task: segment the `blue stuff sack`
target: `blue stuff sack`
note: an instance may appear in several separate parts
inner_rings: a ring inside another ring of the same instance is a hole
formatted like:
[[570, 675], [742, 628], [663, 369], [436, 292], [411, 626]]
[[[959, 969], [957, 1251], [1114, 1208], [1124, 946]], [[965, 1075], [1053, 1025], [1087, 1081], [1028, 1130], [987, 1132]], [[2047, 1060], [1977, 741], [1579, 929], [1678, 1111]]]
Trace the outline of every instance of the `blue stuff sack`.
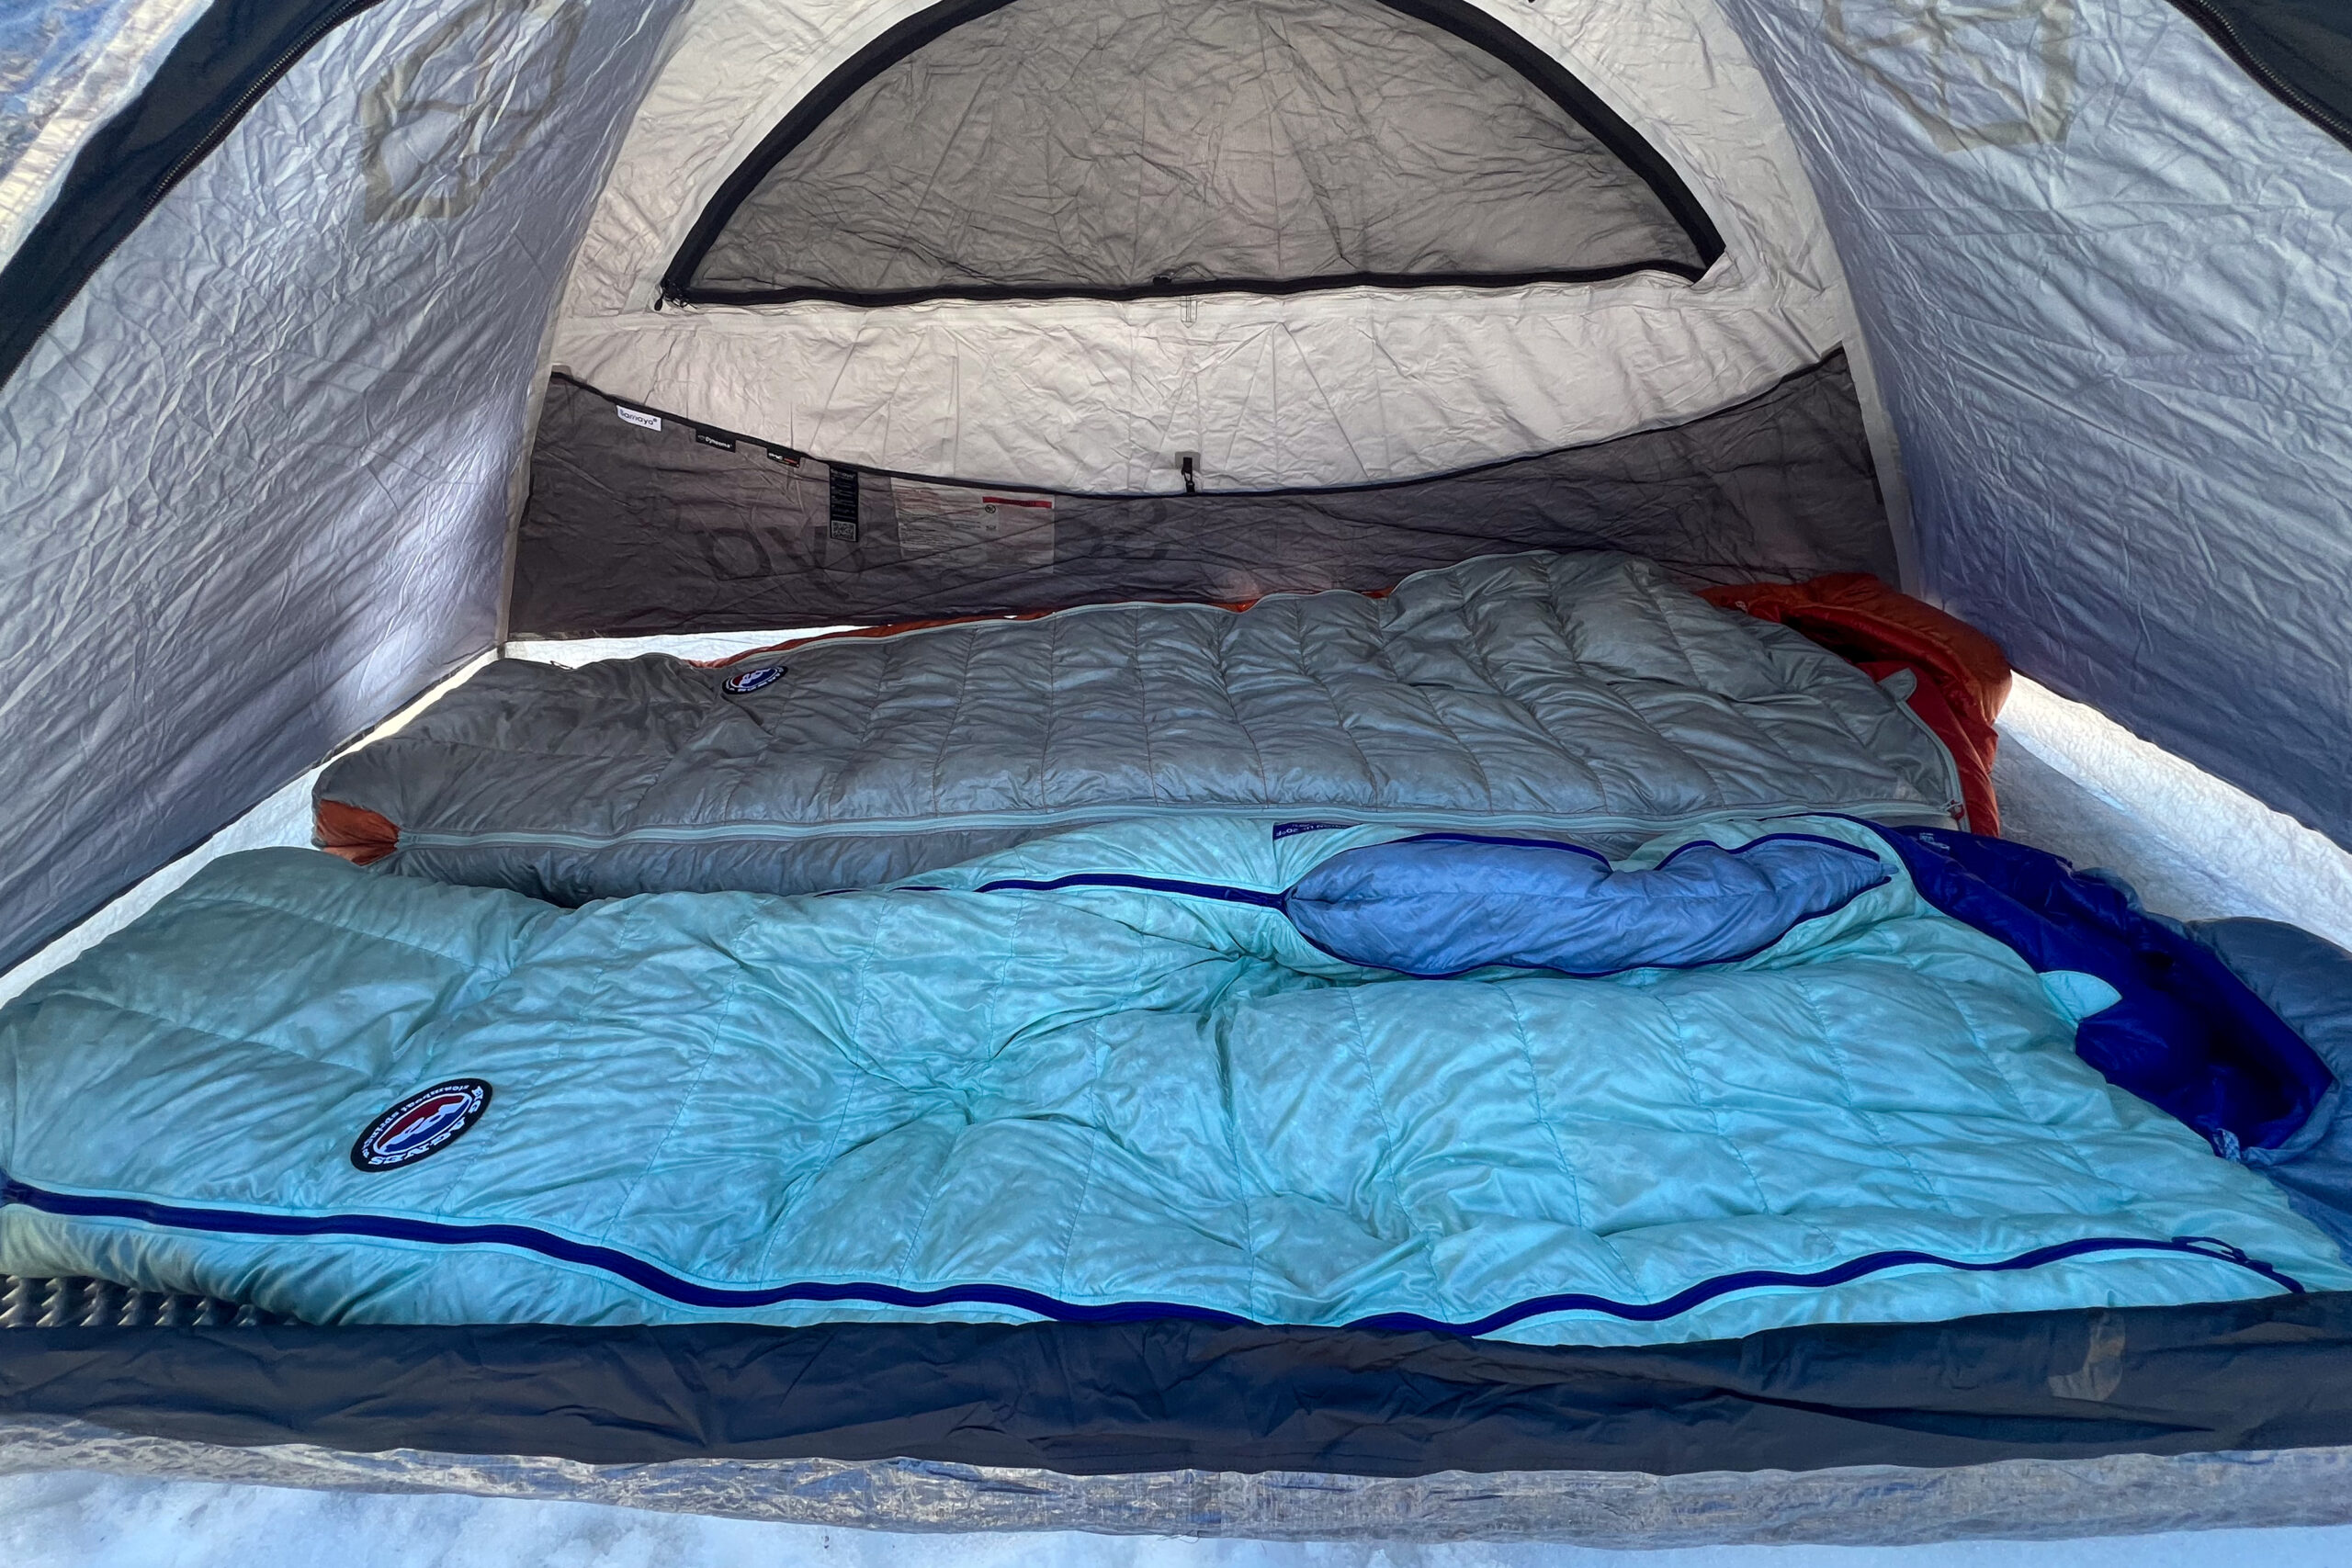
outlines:
[[1289, 891], [1283, 903], [1290, 920], [1311, 943], [1348, 962], [1422, 977], [1444, 977], [1487, 966], [1546, 969], [1589, 978], [1645, 967], [1687, 967], [1734, 961], [1762, 952], [1801, 922], [1832, 912], [1888, 878], [1886, 867], [1866, 848], [1807, 834], [1770, 834], [1732, 850], [1703, 840], [1683, 845], [1652, 869], [1619, 870], [1595, 850], [1561, 841], [1431, 834], [1344, 852], [1317, 867]]

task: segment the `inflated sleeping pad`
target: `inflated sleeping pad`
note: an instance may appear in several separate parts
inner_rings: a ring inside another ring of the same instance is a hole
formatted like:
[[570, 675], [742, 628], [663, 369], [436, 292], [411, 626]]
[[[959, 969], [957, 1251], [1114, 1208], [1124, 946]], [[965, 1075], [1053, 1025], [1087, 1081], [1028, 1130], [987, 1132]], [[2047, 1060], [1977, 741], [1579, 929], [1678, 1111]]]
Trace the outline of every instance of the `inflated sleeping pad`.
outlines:
[[[1885, 1470], [2256, 1450], [2208, 1471], [2143, 1479], [2177, 1529], [2211, 1525], [2231, 1481], [2267, 1476], [2267, 1494], [2236, 1506], [2248, 1525], [2278, 1525], [2290, 1498], [2324, 1506], [2341, 1461], [2307, 1471], [2267, 1450], [2352, 1441], [2352, 1292], [2181, 1306], [2007, 1314], [1935, 1324], [1813, 1325], [1727, 1340], [1641, 1347], [1540, 1347], [1427, 1333], [1143, 1323], [370, 1326], [62, 1328], [0, 1334], [0, 1431], [65, 1427], [43, 1456], [99, 1468], [130, 1450], [225, 1479], [494, 1490], [738, 1513], [763, 1482], [810, 1522], [931, 1529], [951, 1525], [1262, 1534], [1456, 1537], [1509, 1528], [1498, 1499], [1544, 1487], [1601, 1510], [1639, 1509], [1645, 1477], [1747, 1472], [1793, 1495], [1757, 1498], [1767, 1538], [1788, 1521], [1943, 1499], [1968, 1532], [2018, 1537], [2020, 1519], [2078, 1535], [2088, 1509], [2132, 1498], [2113, 1478], [2022, 1463], [1947, 1478]], [[1452, 1471], [1457, 1489], [1348, 1509], [1340, 1476], [1430, 1476]], [[1156, 1472], [1129, 1494], [1071, 1487], [1062, 1477]], [[113, 1437], [107, 1430], [235, 1448], [206, 1456]], [[1869, 1466], [1827, 1487], [1804, 1485], [1804, 1472]], [[669, 1480], [582, 1469], [670, 1464]], [[758, 1473], [727, 1461], [830, 1461]], [[1685, 1505], [1720, 1531], [1724, 1515], [1702, 1497]], [[1253, 1496], [1233, 1476], [1284, 1471]], [[1641, 1512], [1617, 1526], [1641, 1545]], [[1590, 1472], [1633, 1473], [1611, 1488]], [[2001, 1507], [2030, 1498], [2039, 1516]]]
[[[0, 1272], [87, 1275], [329, 1323], [1027, 1320], [1300, 1324], [1592, 1344], [1688, 1341], [1813, 1322], [1928, 1322], [1994, 1311], [2191, 1303], [2352, 1287], [2352, 1269], [2274, 1186], [2084, 1056], [2077, 1025], [2134, 1001], [2144, 976], [2061, 967], [1938, 908], [1911, 868], [1937, 847], [1839, 817], [1682, 829], [1611, 862], [1567, 840], [1193, 816], [1068, 831], [895, 887], [828, 896], [658, 895], [564, 909], [511, 893], [376, 876], [304, 850], [232, 855], [0, 1014]], [[2243, 1048], [2276, 1093], [2248, 1114], [2311, 1104], [2328, 1076], [2221, 1030], [2171, 1041], [2185, 1062]]]
[[1919, 719], [1858, 670], [1794, 632], [1702, 603], [1648, 563], [1618, 554], [1527, 554], [1484, 558], [1413, 577], [1384, 598], [1342, 592], [1269, 598], [1240, 613], [1208, 605], [1124, 604], [820, 643], [713, 670], [661, 655], [565, 668], [512, 660], [493, 663], [404, 728], [331, 764], [316, 787], [326, 839], [397, 874], [516, 890], [565, 904], [641, 892], [725, 890], [792, 893], [877, 885], [1087, 821], [1232, 810], [1621, 835], [1623, 843], [1704, 816], [1828, 809], [1894, 822], [1950, 823], [1962, 798], [1950, 755]]

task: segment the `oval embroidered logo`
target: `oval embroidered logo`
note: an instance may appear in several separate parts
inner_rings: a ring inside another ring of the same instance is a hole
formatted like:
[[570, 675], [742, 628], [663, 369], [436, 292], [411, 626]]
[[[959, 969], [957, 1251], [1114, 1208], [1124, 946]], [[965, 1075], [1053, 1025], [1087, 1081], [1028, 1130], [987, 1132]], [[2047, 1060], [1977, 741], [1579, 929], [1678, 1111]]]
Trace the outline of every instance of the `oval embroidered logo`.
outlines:
[[724, 683], [724, 690], [729, 693], [740, 694], [757, 691], [774, 682], [786, 673], [786, 666], [779, 665], [741, 671], [729, 677]]
[[488, 1107], [493, 1089], [488, 1082], [476, 1078], [459, 1078], [440, 1083], [406, 1098], [376, 1118], [351, 1147], [350, 1162], [361, 1171], [377, 1172], [396, 1168], [422, 1159], [447, 1146], [477, 1122]]

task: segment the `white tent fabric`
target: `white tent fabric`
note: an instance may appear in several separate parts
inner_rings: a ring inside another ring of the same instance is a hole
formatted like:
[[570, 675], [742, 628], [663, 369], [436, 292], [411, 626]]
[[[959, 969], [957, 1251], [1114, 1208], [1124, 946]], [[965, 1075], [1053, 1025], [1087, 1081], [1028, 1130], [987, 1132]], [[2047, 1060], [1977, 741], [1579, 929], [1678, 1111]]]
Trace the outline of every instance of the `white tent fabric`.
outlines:
[[1832, 351], [1850, 335], [1845, 288], [1793, 146], [1742, 42], [1710, 0], [1664, 0], [1633, 8], [1614, 0], [1477, 0], [1483, 8], [1562, 62], [1675, 165], [1722, 232], [1727, 252], [1698, 285], [1656, 275], [1498, 290], [1438, 288], [1132, 301], [940, 301], [878, 310], [816, 302], [768, 307], [659, 307], [659, 280], [711, 197], [799, 98], [924, 0], [708, 0], [696, 6], [635, 123], [592, 222], [558, 322], [555, 360], [601, 389], [849, 463], [1078, 491], [1180, 491], [1179, 453], [1197, 453], [1204, 481], [1220, 489], [1353, 484], [1434, 473], [1679, 422], [1738, 402]]

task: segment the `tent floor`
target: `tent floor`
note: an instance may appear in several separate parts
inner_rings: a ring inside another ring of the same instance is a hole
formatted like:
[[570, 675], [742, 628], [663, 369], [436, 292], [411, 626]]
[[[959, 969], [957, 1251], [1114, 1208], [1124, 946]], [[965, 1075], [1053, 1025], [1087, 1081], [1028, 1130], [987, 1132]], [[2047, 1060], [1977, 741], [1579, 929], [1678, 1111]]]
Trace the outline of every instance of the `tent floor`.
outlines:
[[[362, 1494], [447, 1493], [487, 1498], [580, 1502], [833, 1529], [923, 1534], [1064, 1531], [1283, 1541], [1442, 1542], [1534, 1540], [1640, 1551], [1741, 1544], [1890, 1546], [1970, 1540], [2030, 1540], [2352, 1522], [2352, 1448], [2331, 1447], [2165, 1457], [2125, 1454], [2074, 1460], [2018, 1460], [1937, 1470], [1871, 1465], [1800, 1472], [1714, 1472], [1673, 1477], [1604, 1472], [1448, 1472], [1419, 1478], [1188, 1471], [1078, 1478], [1048, 1471], [899, 1461], [695, 1460], [647, 1465], [589, 1466], [563, 1460], [415, 1452], [356, 1454], [305, 1445], [244, 1449], [118, 1434], [62, 1418], [16, 1416], [0, 1422], [0, 1510], [24, 1474], [51, 1470], [95, 1471], [107, 1475]], [[1079, 1548], [1069, 1561], [1102, 1561], [1102, 1548]]]
[[306, 1568], [323, 1561], [373, 1568], [379, 1564], [693, 1564], [699, 1568], [747, 1568], [823, 1562], [829, 1568], [2202, 1568], [2258, 1562], [2266, 1568], [2336, 1568], [2352, 1557], [2352, 1527], [2202, 1529], [2081, 1539], [1864, 1548], [1789, 1545], [1611, 1551], [1476, 1541], [1403, 1546], [1385, 1540], [1283, 1543], [1225, 1539], [1110, 1538], [1069, 1529], [988, 1538], [926, 1535], [627, 1509], [586, 1503], [458, 1495], [379, 1495], [78, 1472], [0, 1476], [0, 1551], [20, 1568]]

